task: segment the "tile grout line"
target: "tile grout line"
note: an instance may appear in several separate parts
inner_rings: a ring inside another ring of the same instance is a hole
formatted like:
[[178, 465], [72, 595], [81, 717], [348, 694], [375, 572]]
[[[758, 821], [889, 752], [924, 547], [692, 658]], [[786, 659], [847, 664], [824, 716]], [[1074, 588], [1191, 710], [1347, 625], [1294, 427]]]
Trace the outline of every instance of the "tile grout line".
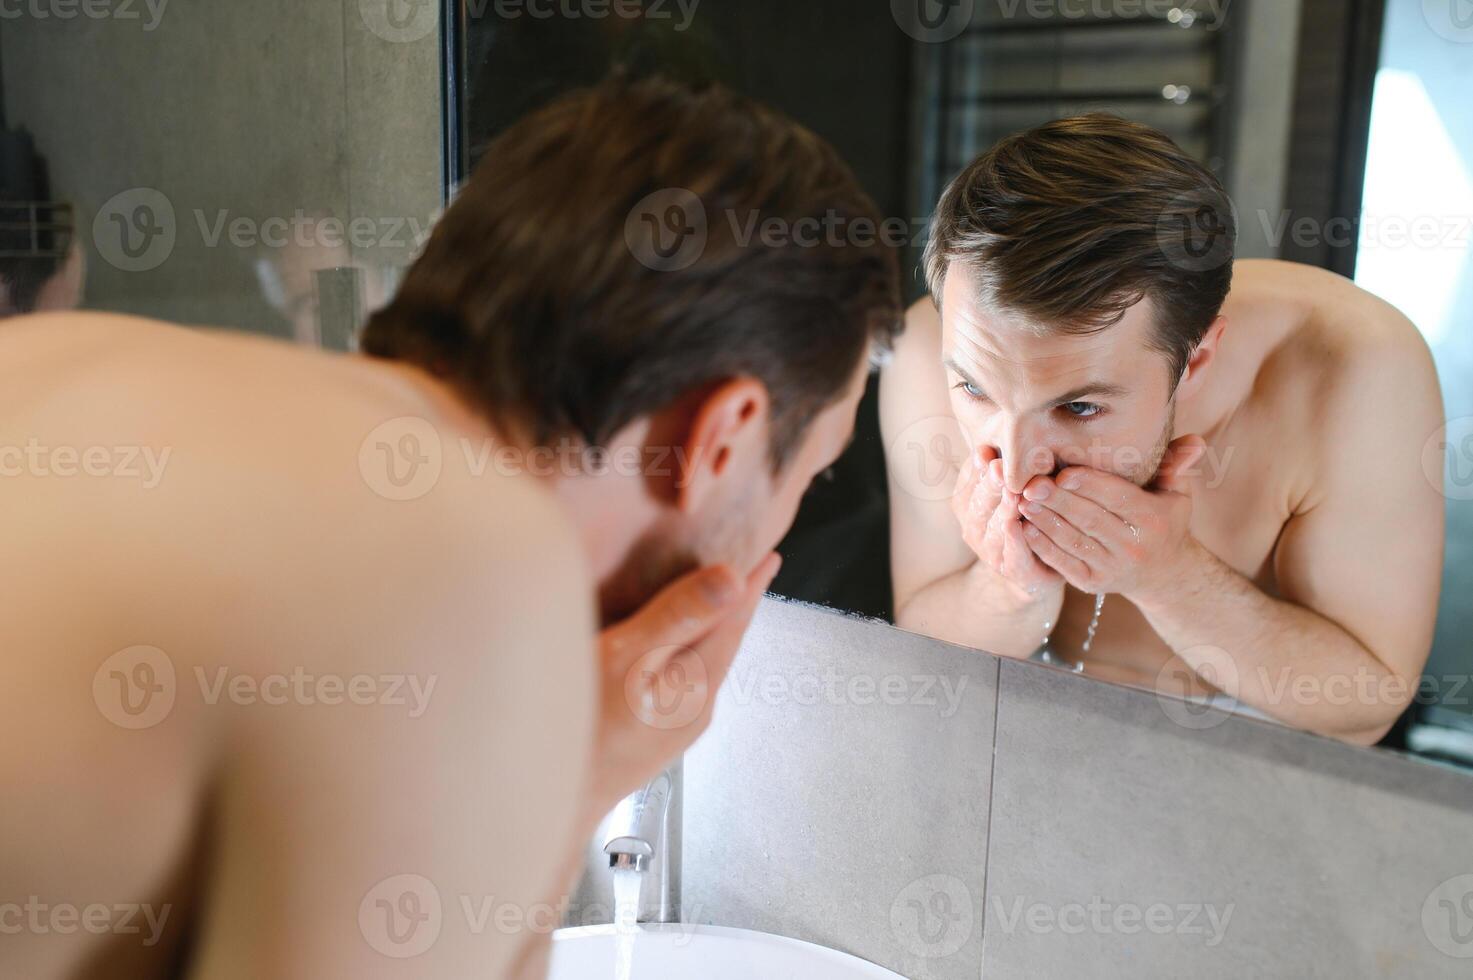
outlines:
[[993, 820], [997, 764], [998, 742], [1002, 676], [1002, 659], [997, 657], [994, 661], [995, 671], [994, 696], [994, 723], [992, 733], [992, 749], [988, 777], [987, 809], [982, 863], [981, 916], [979, 932], [980, 953], [978, 974], [979, 978], [985, 975], [987, 900], [991, 855], [990, 839]]

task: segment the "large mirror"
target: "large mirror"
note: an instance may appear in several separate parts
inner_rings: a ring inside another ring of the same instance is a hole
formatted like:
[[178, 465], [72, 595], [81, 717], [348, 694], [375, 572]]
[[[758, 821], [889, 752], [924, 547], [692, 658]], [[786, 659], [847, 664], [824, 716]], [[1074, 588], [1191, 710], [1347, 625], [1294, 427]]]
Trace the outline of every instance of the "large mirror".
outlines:
[[[1342, 739], [1473, 765], [1473, 609], [1473, 283], [1468, 252], [1473, 196], [1473, 123], [1461, 103], [1473, 80], [1473, 23], [1457, 0], [1242, 0], [994, 2], [990, 0], [642, 0], [606, 5], [449, 3], [446, 7], [449, 180], [461, 180], [505, 126], [565, 91], [618, 70], [718, 81], [785, 111], [837, 146], [889, 220], [878, 230], [902, 250], [909, 328], [870, 380], [852, 447], [807, 494], [774, 591], [994, 652], [1229, 708]], [[1121, 308], [1120, 282], [1146, 298]]]
[[[618, 70], [721, 83], [784, 111], [835, 145], [885, 217], [879, 228], [823, 231], [881, 236], [900, 252], [909, 327], [870, 377], [851, 447], [809, 490], [786, 542], [777, 593], [1095, 679], [1213, 703], [1346, 740], [1469, 766], [1473, 758], [1473, 277], [1468, 256], [1473, 215], [1473, 18], [1461, 0], [868, 0], [356, 0], [339, 10], [284, 4], [269, 18], [229, 5], [139, 6], [140, 17], [0, 17], [0, 150], [7, 301], [94, 308], [258, 332], [349, 351], [367, 314], [392, 294], [449, 196], [508, 125], [567, 91]], [[1143, 299], [1123, 310], [1108, 285], [1129, 279]], [[1073, 469], [1090, 478], [1076, 492], [1061, 488]]]

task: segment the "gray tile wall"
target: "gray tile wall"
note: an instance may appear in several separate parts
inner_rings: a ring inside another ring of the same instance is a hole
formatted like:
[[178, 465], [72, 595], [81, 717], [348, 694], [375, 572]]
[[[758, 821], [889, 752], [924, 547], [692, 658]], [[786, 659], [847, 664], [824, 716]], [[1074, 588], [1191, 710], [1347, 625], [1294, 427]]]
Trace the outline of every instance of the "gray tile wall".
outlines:
[[974, 980], [981, 966], [983, 893], [997, 669], [992, 658], [816, 608], [769, 600], [763, 605], [719, 700], [712, 729], [686, 760], [683, 902], [688, 920], [788, 935], [860, 956], [918, 980]]
[[[684, 818], [684, 903], [687, 920], [783, 934], [843, 950], [919, 980], [986, 977], [1429, 978], [1473, 976], [1473, 778], [1457, 772], [1204, 709], [1180, 725], [1180, 704], [1031, 664], [1001, 660], [825, 610], [769, 598], [761, 608], [720, 699], [713, 728], [686, 758]], [[584, 900], [605, 888], [597, 870], [584, 881]]]
[[[1092, 980], [1143, 976], [1336, 978], [1364, 977], [1447, 978], [1473, 976], [1473, 960], [1444, 956], [1431, 939], [1454, 940], [1452, 929], [1473, 929], [1473, 880], [1462, 894], [1469, 913], [1451, 923], [1442, 907], [1423, 908], [1441, 883], [1473, 871], [1473, 777], [1215, 712], [1198, 715], [1190, 729], [1174, 722], [1153, 696], [1007, 660], [1001, 667], [985, 936], [985, 976], [1071, 977], [1086, 967]], [[1453, 948], [1473, 957], [1473, 934]]]

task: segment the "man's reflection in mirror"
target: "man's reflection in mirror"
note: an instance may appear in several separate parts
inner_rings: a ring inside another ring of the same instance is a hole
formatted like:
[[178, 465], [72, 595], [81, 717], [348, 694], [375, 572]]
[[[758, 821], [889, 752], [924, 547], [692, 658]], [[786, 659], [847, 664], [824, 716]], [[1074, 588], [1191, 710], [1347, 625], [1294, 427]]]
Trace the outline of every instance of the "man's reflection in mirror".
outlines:
[[[1005, 656], [1046, 660], [1098, 678], [1172, 694], [1216, 696], [1290, 725], [1363, 744], [1380, 740], [1415, 696], [1431, 644], [1442, 568], [1444, 511], [1440, 475], [1423, 472], [1422, 447], [1442, 422], [1442, 404], [1432, 358], [1417, 328], [1395, 308], [1328, 271], [1277, 261], [1234, 261], [1236, 215], [1218, 179], [1159, 131], [1109, 115], [1094, 114], [1051, 123], [1001, 141], [959, 175], [939, 203], [924, 264], [931, 295], [915, 306], [882, 385], [881, 414], [891, 459], [893, 572], [898, 625]], [[940, 435], [958, 470], [950, 496], [906, 484], [912, 445], [935, 446]]]

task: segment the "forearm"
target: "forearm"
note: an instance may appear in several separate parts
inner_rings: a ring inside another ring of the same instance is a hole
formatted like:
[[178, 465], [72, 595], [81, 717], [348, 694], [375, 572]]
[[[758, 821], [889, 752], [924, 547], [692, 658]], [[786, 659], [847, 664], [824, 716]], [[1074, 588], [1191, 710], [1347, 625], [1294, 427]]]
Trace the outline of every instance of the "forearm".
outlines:
[[1031, 596], [977, 561], [970, 565], [919, 590], [897, 609], [896, 622], [903, 629], [1014, 659], [1026, 659], [1039, 648], [1057, 623], [1063, 600], [1063, 584], [1044, 588]]
[[1288, 725], [1351, 742], [1367, 744], [1377, 742], [1402, 711], [1415, 691], [1344, 628], [1304, 606], [1269, 596], [1193, 540], [1172, 585], [1152, 595], [1130, 597], [1170, 648], [1203, 678], [1243, 702]]

